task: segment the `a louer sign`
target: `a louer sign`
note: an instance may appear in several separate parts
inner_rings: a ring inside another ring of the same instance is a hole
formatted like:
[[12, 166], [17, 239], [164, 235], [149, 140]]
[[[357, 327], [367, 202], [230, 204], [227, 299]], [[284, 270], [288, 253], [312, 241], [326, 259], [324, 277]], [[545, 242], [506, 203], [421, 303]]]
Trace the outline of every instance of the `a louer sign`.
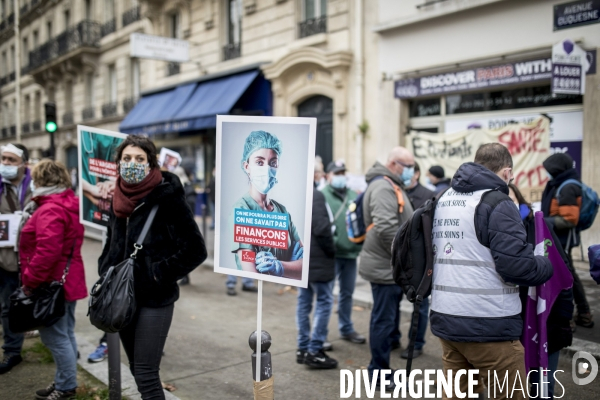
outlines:
[[184, 40], [142, 34], [140, 33], [132, 33], [130, 39], [130, 49], [131, 57], [135, 57], [155, 59], [174, 62], [185, 62], [189, 61], [189, 43]]

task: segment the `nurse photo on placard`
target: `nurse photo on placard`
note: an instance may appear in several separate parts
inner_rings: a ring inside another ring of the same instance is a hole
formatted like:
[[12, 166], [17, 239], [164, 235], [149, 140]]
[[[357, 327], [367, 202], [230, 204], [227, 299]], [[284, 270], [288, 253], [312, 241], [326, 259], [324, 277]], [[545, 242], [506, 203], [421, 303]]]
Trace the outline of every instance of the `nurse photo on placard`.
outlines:
[[234, 204], [230, 219], [232, 243], [231, 249], [238, 270], [254, 272], [293, 279], [302, 279], [303, 251], [303, 244], [290, 214], [284, 205], [271, 198], [269, 193], [278, 183], [278, 173], [283, 150], [282, 143], [278, 137], [264, 130], [257, 130], [250, 132], [245, 141], [241, 161], [241, 172], [246, 175], [249, 190]]

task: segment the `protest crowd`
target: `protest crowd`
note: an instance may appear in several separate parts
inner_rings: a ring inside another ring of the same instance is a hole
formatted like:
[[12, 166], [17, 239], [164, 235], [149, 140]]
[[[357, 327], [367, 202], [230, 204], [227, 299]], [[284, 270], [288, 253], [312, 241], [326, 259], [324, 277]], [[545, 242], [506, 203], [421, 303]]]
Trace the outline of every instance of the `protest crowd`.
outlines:
[[[400, 305], [403, 295], [415, 300], [398, 279], [410, 265], [402, 264], [396, 255], [404, 251], [403, 228], [415, 223], [414, 212], [429, 207], [433, 221], [431, 239], [433, 270], [430, 290], [420, 299], [408, 334], [415, 346], [400, 353], [405, 360], [423, 355], [427, 326], [441, 342], [443, 370], [479, 369], [484, 385], [487, 370], [507, 371], [510, 379], [540, 365], [528, 363], [526, 353], [527, 343], [522, 343], [532, 288], [554, 280], [546, 326], [550, 399], [555, 388], [552, 372], [556, 370], [561, 349], [571, 344], [575, 328], [592, 328], [594, 322], [585, 291], [573, 267], [571, 251], [579, 244], [579, 226], [586, 199], [570, 155], [559, 153], [548, 157], [543, 163], [548, 179], [541, 202], [542, 220], [535, 216], [533, 208], [513, 182], [515, 174], [512, 156], [503, 144], [487, 143], [479, 146], [472, 162], [463, 163], [452, 177], [446, 177], [443, 166], [433, 166], [423, 172], [408, 148], [396, 147], [366, 172], [366, 189], [359, 193], [348, 186], [346, 164], [341, 160], [332, 161], [325, 167], [317, 156], [314, 169], [308, 287], [298, 289], [296, 316], [297, 330], [296, 362], [312, 369], [336, 369], [339, 362], [327, 353], [334, 349], [327, 337], [336, 335], [352, 344], [369, 346], [371, 357], [367, 370], [374, 383], [393, 391], [394, 383], [378, 378], [377, 371], [390, 370], [390, 351], [400, 347]], [[101, 279], [93, 288], [86, 288], [81, 250], [85, 231], [79, 220], [79, 204], [67, 169], [59, 162], [45, 159], [30, 166], [28, 149], [19, 143], [1, 147], [0, 213], [20, 216], [15, 246], [0, 248], [0, 285], [3, 339], [0, 375], [19, 367], [24, 338], [28, 334], [26, 317], [10, 311], [22, 299], [61, 284], [59, 293], [48, 301], [62, 303], [64, 310], [50, 325], [37, 328], [42, 341], [55, 358], [56, 379], [35, 393], [36, 399], [73, 399], [78, 385], [76, 374], [78, 352], [74, 332], [75, 305], [92, 290], [93, 300], [107, 276], [120, 273], [113, 267], [123, 264], [135, 297], [113, 298], [113, 303], [136, 303], [135, 313], [127, 316], [127, 323], [116, 327], [95, 314], [96, 307], [111, 307], [101, 296], [92, 308], [92, 323], [107, 332], [119, 332], [141, 398], [164, 398], [159, 369], [181, 284], [190, 284], [188, 275], [207, 258], [207, 248], [194, 216], [187, 175], [171, 166], [159, 165], [156, 146], [149, 138], [129, 134], [115, 150], [116, 179], [112, 188], [107, 238], [96, 268]], [[278, 158], [282, 150], [276, 137], [260, 130], [247, 140], [242, 163], [250, 188], [243, 201], [266, 194], [275, 181], [257, 179], [258, 169], [248, 165], [258, 153]], [[297, 243], [288, 254], [262, 251], [256, 255], [255, 273], [283, 276], [292, 272], [304, 249]], [[370, 283], [373, 301], [368, 332], [357, 332], [352, 322], [353, 296], [358, 275]], [[107, 336], [103, 336], [96, 351], [86, 356], [91, 363], [107, 358]], [[558, 255], [548, 257], [537, 250], [542, 229]], [[460, 239], [449, 243], [447, 226], [460, 227]], [[242, 269], [246, 268], [245, 247], [233, 249]], [[235, 295], [236, 276], [227, 278], [227, 295]], [[253, 279], [244, 278], [242, 290], [253, 292], [257, 290]], [[269, 212], [275, 209], [267, 202], [246, 207]], [[337, 314], [338, 332], [327, 331], [332, 314]], [[466, 392], [466, 378], [460, 380], [460, 391]], [[333, 295], [336, 284], [340, 290], [336, 302]], [[358, 217], [362, 225], [349, 228]], [[479, 384], [477, 392], [483, 394], [484, 386]]]

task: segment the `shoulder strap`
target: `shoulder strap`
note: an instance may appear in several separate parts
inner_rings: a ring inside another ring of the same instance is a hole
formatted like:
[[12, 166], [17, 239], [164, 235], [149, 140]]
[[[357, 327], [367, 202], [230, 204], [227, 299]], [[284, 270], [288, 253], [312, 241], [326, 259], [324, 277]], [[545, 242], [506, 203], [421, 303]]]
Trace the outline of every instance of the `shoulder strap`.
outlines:
[[335, 222], [339, 216], [343, 211], [345, 209], [345, 205], [347, 200], [348, 194], [348, 190], [349, 190], [348, 188], [344, 196], [342, 203], [339, 208], [334, 217], [333, 220]]
[[389, 177], [385, 176], [383, 178], [391, 184], [397, 198], [397, 200], [399, 208], [399, 213], [403, 213], [404, 203], [404, 197], [402, 191], [402, 189], [392, 181]]
[[143, 243], [152, 224], [158, 209], [158, 205], [154, 205], [150, 212], [150, 213], [145, 223], [142, 231], [140, 234], [136, 243], [137, 244], [141, 246]]
[[68, 258], [67, 263], [60, 281], [61, 285], [65, 283], [66, 276], [67, 276], [69, 271], [77, 240], [78, 239], [75, 239], [72, 246], [71, 251]]
[[556, 192], [556, 196], [554, 196], [558, 199], [560, 195], [560, 193], [563, 187], [569, 184], [576, 184], [580, 187], [582, 187], [582, 183], [579, 181], [575, 179], [569, 179], [565, 181], [558, 187], [558, 188]]

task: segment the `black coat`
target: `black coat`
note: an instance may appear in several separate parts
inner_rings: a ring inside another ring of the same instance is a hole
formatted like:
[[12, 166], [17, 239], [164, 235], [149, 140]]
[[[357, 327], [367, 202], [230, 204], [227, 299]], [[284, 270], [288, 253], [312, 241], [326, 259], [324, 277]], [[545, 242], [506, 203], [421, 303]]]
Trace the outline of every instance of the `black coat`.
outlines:
[[406, 192], [413, 206], [414, 211], [419, 208], [428, 200], [433, 198], [436, 193], [426, 188], [417, 182], [414, 188], [409, 189], [405, 189]]
[[134, 245], [141, 232], [153, 205], [158, 204], [159, 208], [145, 241], [137, 256], [137, 268], [134, 273], [136, 298], [139, 306], [152, 307], [162, 307], [173, 303], [179, 298], [179, 288], [176, 282], [188, 274], [206, 259], [207, 253], [204, 241], [191, 211], [187, 205], [182, 185], [176, 176], [168, 172], [162, 172], [163, 180], [146, 198], [141, 201], [129, 218], [117, 218], [111, 210], [106, 243], [98, 262], [98, 271], [100, 275], [107, 271], [110, 266], [116, 265], [128, 257], [134, 250]]
[[313, 199], [311, 233], [310, 258], [309, 265], [309, 282], [327, 282], [333, 280], [335, 276], [335, 246], [332, 231], [332, 227], [326, 203], [325, 196], [319, 191], [315, 189], [313, 192]]

